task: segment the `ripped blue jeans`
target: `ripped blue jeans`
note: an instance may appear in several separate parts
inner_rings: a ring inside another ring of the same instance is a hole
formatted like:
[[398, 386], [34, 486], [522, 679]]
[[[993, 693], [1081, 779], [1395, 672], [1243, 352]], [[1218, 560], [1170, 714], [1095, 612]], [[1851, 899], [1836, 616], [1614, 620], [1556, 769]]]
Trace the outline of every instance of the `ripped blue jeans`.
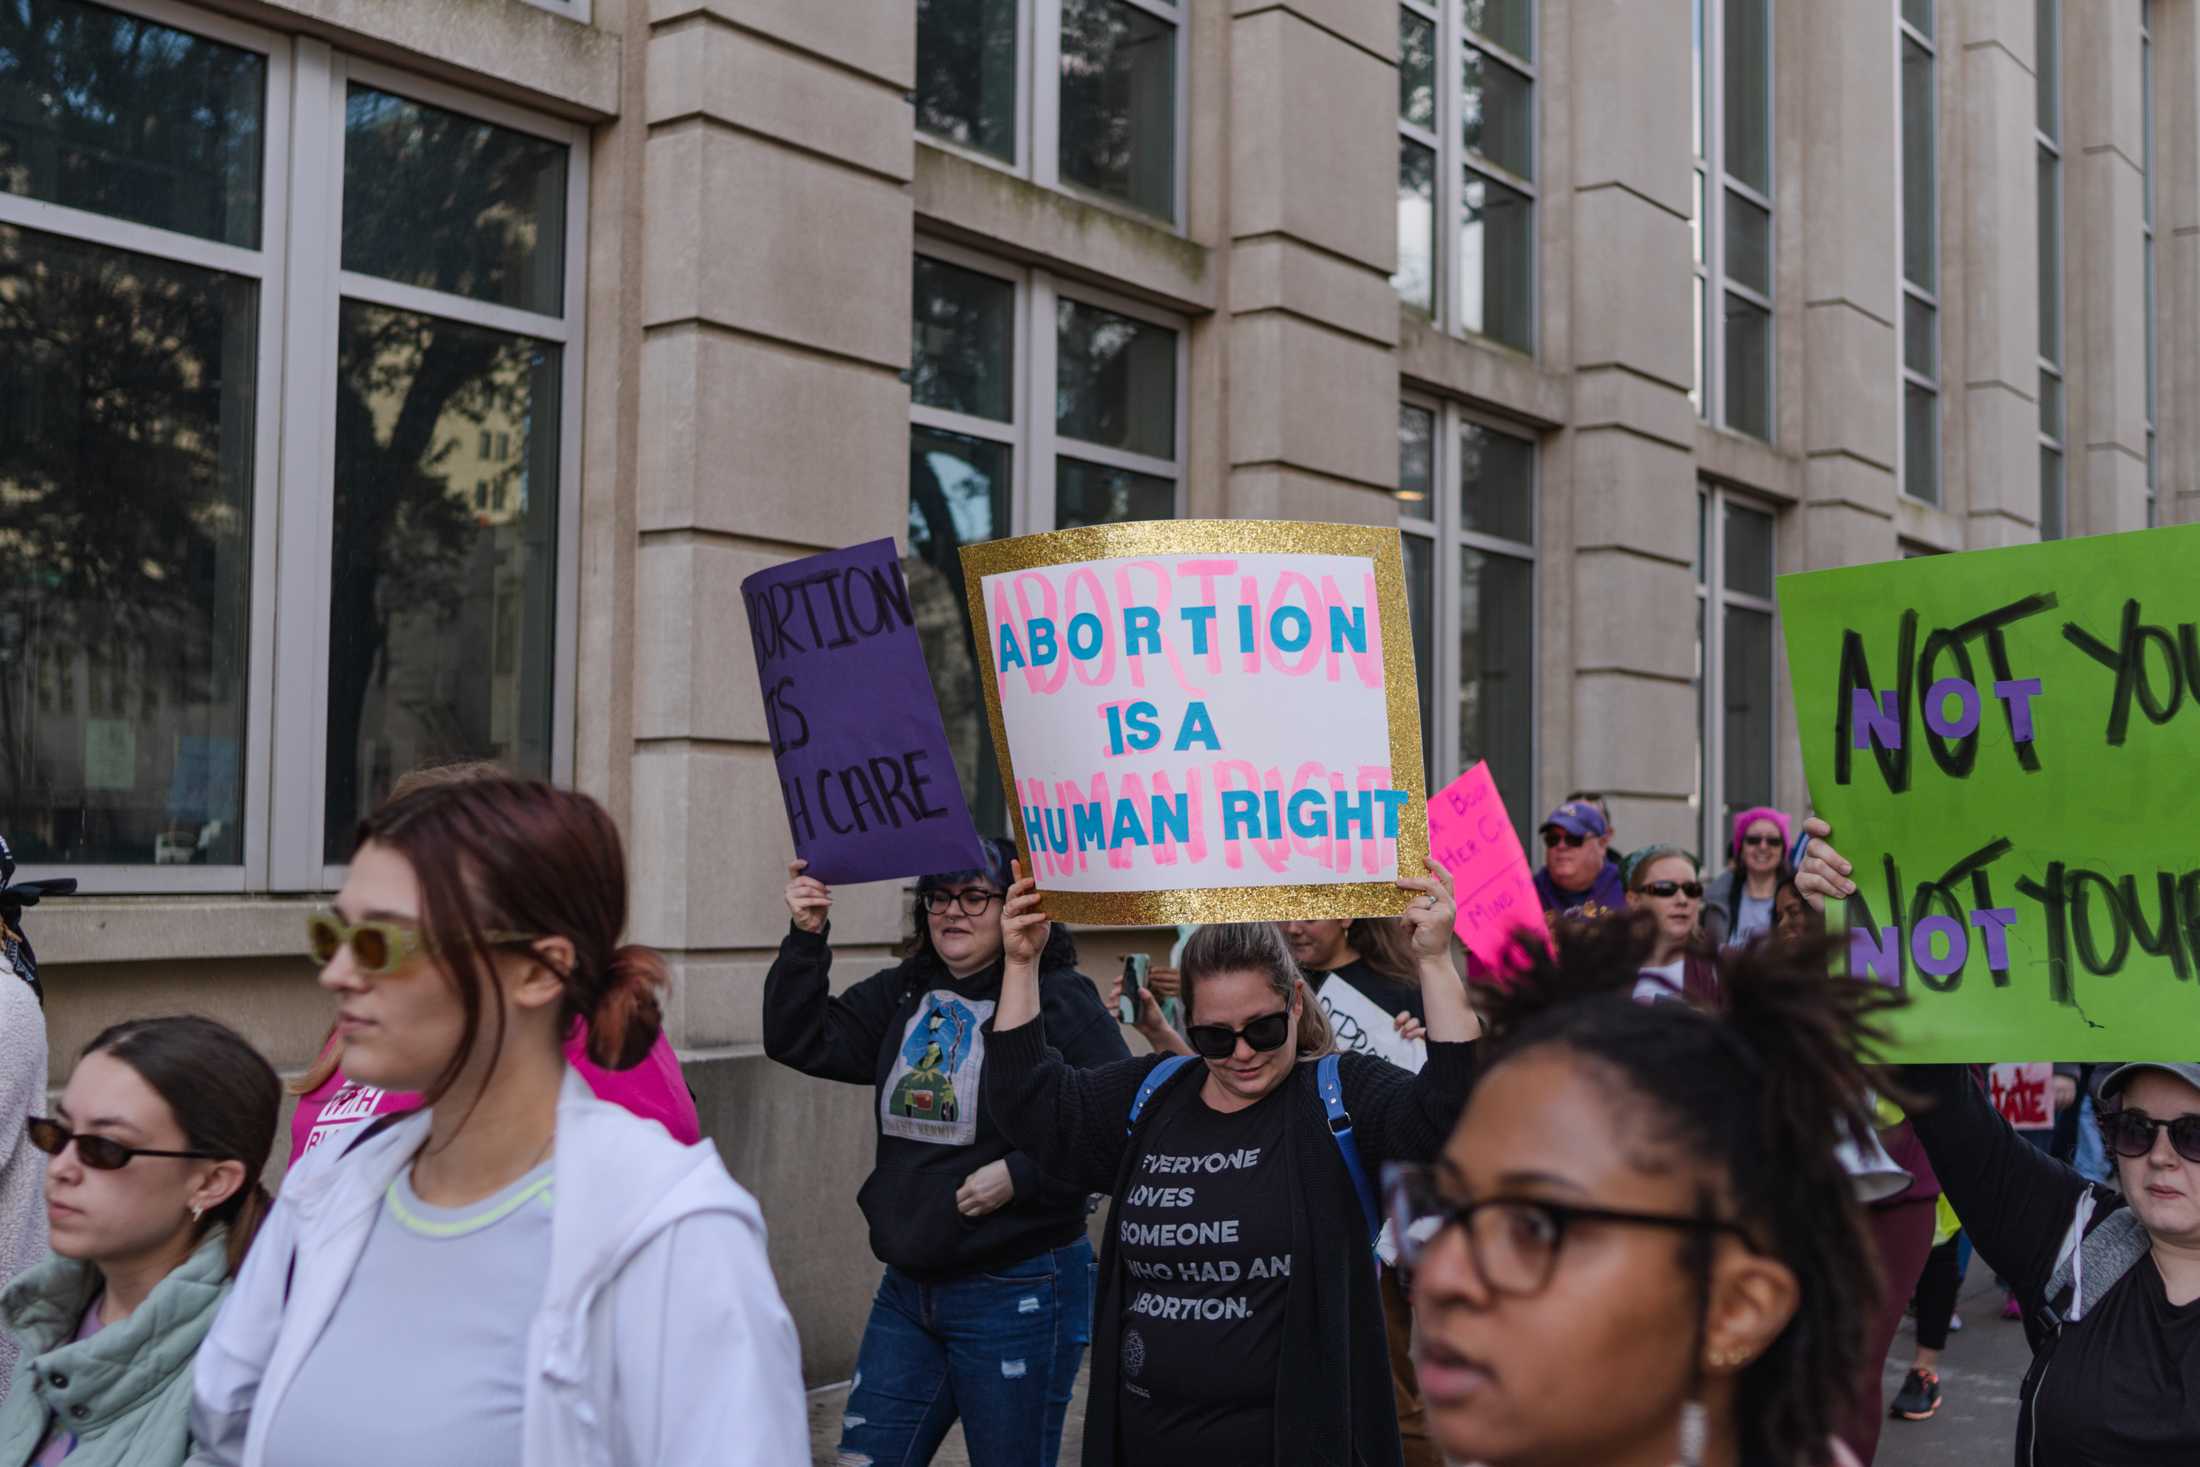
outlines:
[[954, 1422], [961, 1421], [972, 1467], [1055, 1467], [1066, 1411], [1091, 1333], [1095, 1264], [1089, 1241], [1078, 1242], [1006, 1266], [998, 1273], [969, 1275], [943, 1282], [921, 1283], [887, 1267], [869, 1317], [844, 1418], [839, 1460], [843, 1467], [926, 1467]]

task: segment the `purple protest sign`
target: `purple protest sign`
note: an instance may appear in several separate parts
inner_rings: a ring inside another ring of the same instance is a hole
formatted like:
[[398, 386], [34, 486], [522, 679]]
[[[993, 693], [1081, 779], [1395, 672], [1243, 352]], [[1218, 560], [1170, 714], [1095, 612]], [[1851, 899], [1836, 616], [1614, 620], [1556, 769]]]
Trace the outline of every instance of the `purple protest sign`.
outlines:
[[742, 586], [775, 759], [796, 852], [809, 863], [808, 874], [830, 884], [849, 884], [977, 868], [982, 864], [974, 827], [947, 744], [894, 541], [882, 539], [789, 562], [745, 579]]

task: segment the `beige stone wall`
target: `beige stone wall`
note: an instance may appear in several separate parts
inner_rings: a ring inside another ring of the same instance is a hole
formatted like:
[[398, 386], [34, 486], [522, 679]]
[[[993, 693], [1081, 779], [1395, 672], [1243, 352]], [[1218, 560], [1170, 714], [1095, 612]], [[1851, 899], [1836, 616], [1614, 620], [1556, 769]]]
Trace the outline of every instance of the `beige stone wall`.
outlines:
[[[1940, 36], [1944, 497], [1937, 510], [1898, 496], [1897, 76], [1891, 0], [1777, 5], [1775, 426], [1770, 444], [1704, 425], [1690, 406], [1688, 0], [1542, 0], [1538, 46], [1538, 351], [1532, 356], [1446, 333], [1401, 310], [1394, 295], [1397, 26], [1381, 0], [1195, 0], [1189, 12], [1187, 219], [1175, 229], [1040, 187], [915, 138], [913, 9], [782, 0], [599, 0], [586, 27], [510, 0], [243, 0], [226, 8], [464, 86], [592, 122], [576, 778], [616, 813], [632, 844], [635, 937], [671, 953], [678, 985], [669, 1020], [733, 1171], [762, 1198], [816, 1382], [847, 1374], [875, 1273], [853, 1201], [871, 1149], [865, 1095], [780, 1072], [758, 1053], [761, 980], [785, 923], [777, 894], [789, 854], [736, 586], [748, 572], [806, 551], [904, 531], [911, 259], [917, 237], [956, 242], [1170, 310], [1189, 323], [1185, 502], [1190, 513], [1391, 521], [1398, 395], [1408, 389], [1491, 413], [1538, 439], [1538, 804], [1580, 784], [1611, 790], [1628, 840], [1693, 842], [1695, 500], [1707, 478], [1777, 511], [1783, 571], [2027, 539], [2037, 532], [2032, 9], [2020, 0], [1941, 0]], [[2145, 514], [2136, 6], [2066, 0], [2064, 25], [2070, 500], [2074, 532], [2130, 528]], [[99, 1024], [128, 1013], [196, 1007], [239, 1022], [286, 1067], [309, 1058], [327, 1008], [296, 952], [304, 899], [99, 898], [37, 914], [49, 964], [56, 1072]], [[2200, 30], [2188, 0], [2161, 0], [2157, 25], [2164, 518], [2200, 515], [2200, 444], [2179, 418], [2200, 387]], [[900, 933], [902, 900], [890, 886], [843, 893], [835, 918], [843, 978], [868, 974]], [[1167, 933], [1094, 933], [1087, 968], [1104, 979], [1127, 948], [1165, 953]], [[1778, 797], [1800, 808], [1804, 786], [1784, 698]]]

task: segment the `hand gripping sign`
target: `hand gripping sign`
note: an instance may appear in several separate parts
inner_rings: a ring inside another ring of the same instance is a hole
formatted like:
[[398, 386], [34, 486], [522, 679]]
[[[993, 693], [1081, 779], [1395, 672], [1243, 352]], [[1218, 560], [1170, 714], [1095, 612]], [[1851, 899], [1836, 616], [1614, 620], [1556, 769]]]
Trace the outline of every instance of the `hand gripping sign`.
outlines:
[[1261, 920], [1396, 914], [1411, 896], [1394, 879], [1426, 871], [1427, 833], [1416, 687], [1399, 537], [1395, 529], [1261, 521], [1168, 521], [1085, 527], [962, 548], [994, 742], [1025, 858], [1057, 918], [1096, 923]]
[[2189, 1059], [2200, 1052], [2200, 864], [2188, 817], [2200, 739], [2200, 525], [2149, 531], [1917, 559], [1782, 578], [1778, 588], [1806, 772], [1817, 811], [1830, 821], [1860, 890], [1847, 906], [1850, 972], [1907, 991], [1912, 1004], [1889, 1017], [1900, 1058], [1924, 1062], [2000, 1061], [2014, 1053], [2062, 1060]]

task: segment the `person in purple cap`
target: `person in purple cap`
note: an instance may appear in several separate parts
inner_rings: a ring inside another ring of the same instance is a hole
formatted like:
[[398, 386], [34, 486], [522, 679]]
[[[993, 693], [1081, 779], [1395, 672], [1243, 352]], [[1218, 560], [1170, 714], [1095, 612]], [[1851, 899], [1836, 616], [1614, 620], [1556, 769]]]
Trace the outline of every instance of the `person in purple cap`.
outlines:
[[1595, 805], [1585, 801], [1571, 801], [1556, 808], [1539, 828], [1546, 851], [1546, 864], [1533, 878], [1546, 913], [1567, 917], [1597, 917], [1626, 909], [1626, 886], [1617, 865], [1607, 860], [1610, 832], [1607, 821]]
[[1792, 875], [1786, 864], [1791, 833], [1789, 817], [1774, 808], [1758, 807], [1741, 811], [1733, 818], [1728, 869], [1707, 883], [1701, 924], [1708, 939], [1717, 946], [1741, 945], [1775, 926], [1775, 900], [1782, 882]]

